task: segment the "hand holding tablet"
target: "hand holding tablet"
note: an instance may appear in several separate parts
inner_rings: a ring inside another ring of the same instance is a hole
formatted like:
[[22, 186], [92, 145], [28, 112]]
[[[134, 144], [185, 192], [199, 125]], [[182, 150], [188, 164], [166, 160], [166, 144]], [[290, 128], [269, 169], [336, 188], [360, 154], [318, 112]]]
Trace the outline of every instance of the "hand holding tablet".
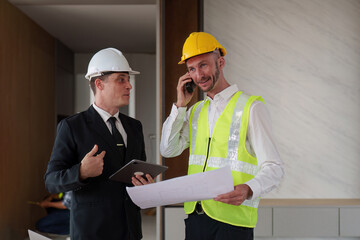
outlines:
[[146, 180], [146, 174], [148, 174], [153, 178], [154, 178], [160, 174], [168, 169], [168, 167], [162, 165], [150, 163], [139, 160], [134, 159], [127, 164], [112, 175], [108, 178], [111, 180], [118, 181], [130, 184], [132, 183], [132, 178], [136, 175], [140, 175], [144, 177]]

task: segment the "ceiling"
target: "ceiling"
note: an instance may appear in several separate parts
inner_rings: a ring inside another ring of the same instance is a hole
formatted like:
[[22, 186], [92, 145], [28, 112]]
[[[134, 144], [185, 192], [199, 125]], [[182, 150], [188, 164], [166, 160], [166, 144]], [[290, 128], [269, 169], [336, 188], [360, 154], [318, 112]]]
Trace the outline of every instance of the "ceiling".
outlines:
[[157, 9], [156, 0], [8, 0], [54, 37], [59, 40], [68, 47], [75, 53], [92, 53], [106, 47], [114, 47], [126, 53], [155, 53], [156, 45], [156, 18]]

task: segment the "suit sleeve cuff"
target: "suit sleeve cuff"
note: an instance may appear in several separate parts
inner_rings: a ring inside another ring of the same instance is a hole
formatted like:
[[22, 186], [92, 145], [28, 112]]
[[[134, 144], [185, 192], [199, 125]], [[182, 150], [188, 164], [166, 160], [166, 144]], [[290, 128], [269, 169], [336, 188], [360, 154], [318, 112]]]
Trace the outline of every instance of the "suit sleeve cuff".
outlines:
[[77, 182], [78, 188], [73, 191], [75, 191], [81, 189], [81, 187], [82, 187], [86, 185], [90, 182], [90, 179], [88, 178], [84, 180], [80, 180], [80, 171], [81, 163], [78, 163], [80, 164], [74, 165], [75, 170], [77, 173]]

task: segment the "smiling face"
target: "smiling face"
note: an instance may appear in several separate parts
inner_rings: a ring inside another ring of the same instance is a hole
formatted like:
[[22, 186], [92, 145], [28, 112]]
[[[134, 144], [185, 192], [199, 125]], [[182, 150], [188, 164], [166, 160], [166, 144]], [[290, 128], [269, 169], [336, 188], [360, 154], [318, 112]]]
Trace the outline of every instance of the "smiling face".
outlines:
[[222, 74], [222, 69], [224, 66], [224, 58], [220, 56], [216, 53], [211, 52], [211, 53], [202, 54], [191, 58], [186, 61], [187, 68], [191, 78], [193, 79], [195, 83], [202, 91], [206, 92], [211, 97], [224, 89], [224, 82], [226, 82]]
[[95, 80], [96, 89], [95, 100], [95, 104], [99, 107], [113, 115], [118, 111], [120, 107], [125, 106], [129, 104], [130, 92], [132, 88], [130, 81], [130, 77], [128, 73], [122, 72], [117, 72], [109, 75], [105, 76], [104, 80], [99, 79], [99, 78]]

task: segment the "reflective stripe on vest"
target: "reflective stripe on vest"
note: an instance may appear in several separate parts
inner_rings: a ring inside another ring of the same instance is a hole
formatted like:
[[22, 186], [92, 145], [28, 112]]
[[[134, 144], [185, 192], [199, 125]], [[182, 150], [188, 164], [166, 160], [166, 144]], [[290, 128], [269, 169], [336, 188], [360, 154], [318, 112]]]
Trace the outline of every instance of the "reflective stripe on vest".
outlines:
[[[232, 171], [234, 185], [242, 184], [255, 176], [259, 170], [256, 159], [247, 152], [245, 144], [249, 113], [250, 107], [253, 101], [258, 100], [263, 101], [261, 97], [250, 96], [237, 92], [231, 99], [215, 124], [212, 139], [208, 141], [209, 137], [208, 118], [208, 110], [209, 100], [198, 102], [193, 108], [190, 117], [190, 148], [189, 167], [188, 174], [192, 174], [200, 172], [204, 170], [208, 171], [220, 168], [224, 166], [230, 166]], [[242, 205], [236, 206], [210, 200], [201, 201], [205, 212], [214, 219], [237, 226], [251, 227], [255, 227], [257, 220], [257, 209], [260, 199], [244, 201]], [[186, 214], [193, 212], [196, 202], [187, 202], [184, 206]]]

